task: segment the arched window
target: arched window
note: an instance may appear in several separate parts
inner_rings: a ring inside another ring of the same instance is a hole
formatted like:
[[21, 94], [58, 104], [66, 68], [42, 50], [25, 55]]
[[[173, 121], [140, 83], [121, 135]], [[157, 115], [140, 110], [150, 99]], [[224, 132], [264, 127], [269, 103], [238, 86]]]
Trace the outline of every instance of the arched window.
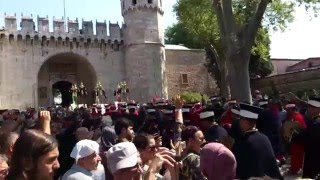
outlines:
[[132, 0], [132, 5], [136, 5], [137, 4], [137, 0]]
[[33, 43], [34, 45], [38, 45], [39, 41], [39, 36], [37, 35], [36, 34], [33, 38]]
[[148, 3], [151, 4], [153, 3], [153, 0], [148, 0]]
[[3, 39], [5, 38], [5, 34], [1, 34], [0, 38]]
[[91, 39], [89, 38], [88, 37], [86, 44], [85, 48], [86, 47], [90, 47], [91, 43]]
[[39, 36], [37, 35], [34, 36], [34, 41], [38, 41], [39, 40]]
[[63, 44], [62, 37], [59, 36], [58, 39], [58, 44], [61, 45]]
[[101, 38], [100, 47], [101, 50], [105, 48], [105, 41], [106, 40], [102, 39]]
[[26, 43], [28, 44], [31, 40], [31, 39], [30, 35], [26, 35]]
[[65, 39], [65, 44], [68, 48], [70, 44], [70, 39], [71, 38], [67, 37]]
[[114, 51], [119, 51], [119, 45], [118, 40], [115, 40], [114, 42], [114, 46], [113, 47]]
[[42, 36], [42, 40], [41, 45], [44, 46], [47, 42], [47, 37], [46, 36]]
[[9, 42], [11, 43], [14, 39], [14, 35], [12, 34], [10, 34], [9, 37]]
[[54, 36], [51, 36], [50, 38], [50, 42], [53, 43], [55, 40]]
[[19, 40], [17, 41], [22, 41], [22, 35], [20, 33], [17, 38]]

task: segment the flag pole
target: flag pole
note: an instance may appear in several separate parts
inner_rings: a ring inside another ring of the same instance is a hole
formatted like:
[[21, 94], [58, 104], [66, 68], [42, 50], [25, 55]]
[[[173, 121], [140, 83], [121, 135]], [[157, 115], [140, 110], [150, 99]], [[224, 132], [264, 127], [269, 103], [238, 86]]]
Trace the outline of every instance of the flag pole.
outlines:
[[64, 26], [65, 32], [67, 30], [66, 25], [67, 22], [66, 17], [66, 11], [65, 4], [65, 0], [63, 0], [64, 16]]

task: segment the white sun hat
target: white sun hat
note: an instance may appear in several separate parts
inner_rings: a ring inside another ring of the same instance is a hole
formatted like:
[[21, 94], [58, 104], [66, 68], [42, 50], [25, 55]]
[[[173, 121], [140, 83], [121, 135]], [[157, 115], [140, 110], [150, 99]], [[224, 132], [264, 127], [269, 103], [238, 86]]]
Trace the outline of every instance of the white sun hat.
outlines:
[[108, 167], [112, 174], [113, 174], [119, 170], [122, 169], [126, 168], [133, 167], [138, 163], [138, 151], [134, 144], [130, 142], [124, 142], [116, 144], [107, 151]]
[[70, 155], [70, 157], [74, 158], [76, 161], [76, 163], [79, 159], [92, 155], [94, 153], [99, 154], [99, 144], [97, 142], [90, 140], [86, 139], [78, 142], [73, 149]]

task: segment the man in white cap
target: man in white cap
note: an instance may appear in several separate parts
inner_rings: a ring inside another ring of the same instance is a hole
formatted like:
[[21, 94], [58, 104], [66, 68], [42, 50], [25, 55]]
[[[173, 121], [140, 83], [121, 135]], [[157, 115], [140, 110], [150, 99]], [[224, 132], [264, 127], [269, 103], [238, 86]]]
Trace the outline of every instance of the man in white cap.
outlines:
[[122, 142], [115, 145], [108, 150], [106, 154], [108, 162], [108, 168], [113, 175], [114, 180], [126, 178], [124, 179], [131, 179], [136, 177], [140, 177], [140, 176], [142, 172], [142, 163], [137, 149], [133, 143], [129, 142]]
[[275, 179], [283, 179], [281, 174], [277, 165], [276, 158], [273, 151], [271, 144], [268, 138], [263, 134], [259, 132], [256, 128], [256, 124], [261, 113], [262, 109], [258, 107], [249, 105], [249, 104], [240, 103], [240, 127], [244, 134], [240, 141], [234, 145], [233, 150], [237, 163], [237, 179], [248, 179], [254, 177], [261, 177], [268, 176]]
[[92, 180], [93, 178], [93, 174], [89, 171], [93, 171], [96, 170], [101, 160], [100, 156], [99, 155], [99, 145], [97, 142], [90, 140], [85, 139], [78, 142], [73, 149], [70, 155], [71, 157], [75, 159], [75, 164], [63, 175], [62, 180]]
[[176, 162], [169, 156], [165, 154], [158, 153], [153, 160], [150, 161], [148, 170], [143, 174], [142, 163], [140, 156], [137, 149], [133, 143], [129, 142], [122, 142], [115, 145], [108, 150], [106, 154], [108, 162], [108, 168], [112, 174], [114, 180], [126, 180], [141, 179], [142, 175], [144, 176], [143, 179], [155, 179], [156, 175], [159, 171], [163, 165], [169, 169], [172, 180], [176, 180], [177, 174], [172, 172], [178, 172], [178, 169], [172, 170], [176, 167]]

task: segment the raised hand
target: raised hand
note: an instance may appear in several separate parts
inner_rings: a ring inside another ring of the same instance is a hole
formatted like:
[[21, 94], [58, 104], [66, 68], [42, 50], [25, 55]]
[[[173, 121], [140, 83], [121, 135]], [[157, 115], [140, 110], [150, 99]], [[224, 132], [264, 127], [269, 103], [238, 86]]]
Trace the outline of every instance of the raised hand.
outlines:
[[40, 121], [41, 123], [46, 122], [50, 122], [51, 120], [50, 112], [48, 111], [41, 111], [40, 114]]
[[184, 103], [183, 100], [179, 94], [177, 95], [173, 98], [173, 102], [175, 106], [176, 109], [181, 109]]
[[51, 119], [50, 112], [48, 111], [40, 111], [40, 115], [39, 119], [41, 124], [41, 128], [43, 131], [44, 132], [48, 134], [51, 134], [51, 130], [50, 125]]

